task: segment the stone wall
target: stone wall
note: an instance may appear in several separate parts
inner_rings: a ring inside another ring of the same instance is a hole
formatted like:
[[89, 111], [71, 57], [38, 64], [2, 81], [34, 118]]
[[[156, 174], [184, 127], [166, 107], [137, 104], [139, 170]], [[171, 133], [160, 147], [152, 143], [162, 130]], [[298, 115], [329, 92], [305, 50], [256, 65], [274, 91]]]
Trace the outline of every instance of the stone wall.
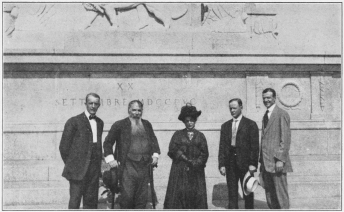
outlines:
[[[155, 177], [159, 203], [158, 208], [162, 209], [171, 162], [167, 155], [168, 145], [173, 132], [185, 126], [177, 119], [181, 107], [188, 101], [203, 112], [195, 126], [207, 137], [210, 155], [206, 169], [209, 208], [224, 208], [226, 204], [225, 178], [220, 175], [217, 169], [217, 160], [220, 125], [231, 118], [228, 108], [229, 99], [239, 97], [244, 101], [244, 115], [256, 121], [259, 127], [265, 110], [261, 97], [262, 89], [272, 86], [277, 92], [277, 104], [290, 113], [292, 133], [291, 158], [294, 171], [288, 176], [292, 209], [340, 209], [341, 159], [341, 8], [339, 4], [205, 4], [180, 4], [140, 5], [134, 9], [118, 11], [118, 28], [112, 28], [102, 12], [86, 30], [80, 25], [87, 16], [95, 17], [96, 12], [87, 10], [82, 4], [23, 4], [5, 5], [4, 10], [8, 23], [4, 40], [3, 105], [3, 148], [4, 204], [5, 208], [37, 209], [39, 204], [49, 208], [62, 209], [67, 207], [68, 197], [68, 182], [61, 177], [63, 165], [58, 148], [64, 124], [67, 119], [84, 111], [84, 98], [87, 93], [96, 91], [101, 97], [101, 106], [97, 114], [105, 123], [104, 139], [114, 121], [127, 117], [127, 103], [133, 99], [143, 100], [144, 108], [143, 117], [151, 121], [162, 151]], [[172, 20], [168, 28], [158, 17], [160, 11], [167, 11], [170, 18], [184, 13], [182, 17]], [[260, 187], [255, 197], [257, 207], [266, 208], [264, 192]], [[220, 11], [226, 11], [232, 16], [213, 17]], [[155, 5], [156, 16], [145, 11]], [[138, 29], [133, 24], [137, 22], [148, 26]], [[35, 12], [41, 11], [40, 19]]]

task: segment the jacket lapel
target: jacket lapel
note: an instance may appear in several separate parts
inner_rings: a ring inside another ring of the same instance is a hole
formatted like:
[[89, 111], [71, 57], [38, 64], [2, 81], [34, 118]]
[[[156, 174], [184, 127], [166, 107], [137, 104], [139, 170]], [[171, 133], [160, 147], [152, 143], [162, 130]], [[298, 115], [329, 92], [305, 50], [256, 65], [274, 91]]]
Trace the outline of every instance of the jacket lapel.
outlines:
[[266, 127], [264, 130], [264, 134], [265, 134], [272, 124], [276, 118], [277, 116], [277, 111], [278, 109], [277, 104], [271, 114], [270, 118]]
[[84, 112], [82, 114], [82, 119], [89, 130], [91, 130], [92, 133], [92, 131], [91, 126], [88, 118]]
[[130, 147], [131, 143], [131, 123], [129, 117], [125, 119], [125, 124], [123, 130], [124, 131], [123, 134], [129, 137], [126, 139], [124, 139], [128, 141], [127, 146], [128, 144], [128, 148]]
[[228, 123], [227, 129], [228, 131], [228, 140], [230, 146], [231, 144], [232, 130], [232, 126], [233, 120], [232, 118]]
[[96, 120], [97, 124], [97, 143], [99, 143], [100, 142], [101, 144], [101, 140], [102, 128], [101, 123], [99, 118], [97, 116]]
[[237, 131], [237, 136], [239, 132], [241, 129], [242, 129], [245, 124], [244, 121], [245, 123], [245, 119], [243, 116], [239, 124]]

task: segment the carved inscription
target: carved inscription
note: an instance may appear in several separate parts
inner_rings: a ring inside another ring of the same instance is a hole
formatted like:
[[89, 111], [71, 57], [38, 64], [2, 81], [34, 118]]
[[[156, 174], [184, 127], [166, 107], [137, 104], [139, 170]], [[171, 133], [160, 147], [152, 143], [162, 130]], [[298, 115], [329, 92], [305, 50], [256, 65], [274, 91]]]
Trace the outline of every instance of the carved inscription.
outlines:
[[[144, 99], [139, 99], [144, 105], [151, 106], [174, 105], [172, 106], [185, 105], [186, 103], [190, 103], [193, 105], [197, 104], [196, 103], [196, 99], [194, 98], [181, 99], [173, 98], [148, 98]], [[135, 99], [123, 98], [101, 98], [100, 103], [103, 106], [112, 106], [116, 107], [127, 106], [130, 101]], [[63, 98], [55, 101], [57, 106], [80, 106], [84, 105], [85, 101], [85, 98]]]

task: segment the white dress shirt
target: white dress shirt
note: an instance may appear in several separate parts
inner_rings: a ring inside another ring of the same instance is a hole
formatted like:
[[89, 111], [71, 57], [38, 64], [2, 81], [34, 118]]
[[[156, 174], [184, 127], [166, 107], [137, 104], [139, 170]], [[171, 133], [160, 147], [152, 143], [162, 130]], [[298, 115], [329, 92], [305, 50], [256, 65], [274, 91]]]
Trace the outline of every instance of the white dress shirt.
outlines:
[[[234, 124], [233, 123], [235, 123], [236, 127], [235, 125], [236, 129], [235, 127], [237, 133], [238, 127], [242, 118], [242, 114], [240, 114], [240, 115], [236, 120], [233, 116], [232, 131], [233, 133], [234, 128]], [[237, 122], [234, 121], [237, 120]]]
[[273, 104], [270, 108], [266, 109], [269, 111], [268, 114], [268, 119], [270, 119], [271, 114], [274, 109], [276, 105], [277, 104]]
[[97, 123], [95, 119], [90, 120], [89, 118], [90, 116], [89, 112], [86, 109], [85, 114], [88, 119], [91, 126], [91, 128], [93, 136], [93, 143], [97, 143]]

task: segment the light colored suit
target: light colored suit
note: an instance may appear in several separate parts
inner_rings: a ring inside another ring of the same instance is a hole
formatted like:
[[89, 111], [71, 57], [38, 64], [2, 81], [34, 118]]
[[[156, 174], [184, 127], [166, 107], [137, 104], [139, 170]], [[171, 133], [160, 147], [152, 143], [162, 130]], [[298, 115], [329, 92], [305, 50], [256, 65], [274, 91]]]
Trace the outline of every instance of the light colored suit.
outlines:
[[292, 172], [292, 166], [290, 161], [289, 152], [291, 141], [290, 118], [288, 113], [280, 108], [276, 105], [272, 112], [266, 128], [264, 130], [264, 121], [263, 124], [261, 139], [261, 151], [260, 162], [265, 165], [265, 170], [271, 173], [275, 173], [275, 169], [276, 159], [284, 162], [285, 164], [283, 170], [284, 173], [288, 172]]
[[[292, 172], [292, 166], [290, 161], [289, 152], [291, 141], [290, 118], [288, 113], [280, 108], [276, 105], [272, 112], [266, 127], [264, 128], [264, 120], [262, 127], [260, 159], [261, 166], [260, 171], [261, 171], [266, 195], [267, 203], [270, 209], [289, 209], [289, 200], [287, 178], [287, 172]], [[276, 162], [281, 160], [284, 164], [282, 173], [276, 173]]]

